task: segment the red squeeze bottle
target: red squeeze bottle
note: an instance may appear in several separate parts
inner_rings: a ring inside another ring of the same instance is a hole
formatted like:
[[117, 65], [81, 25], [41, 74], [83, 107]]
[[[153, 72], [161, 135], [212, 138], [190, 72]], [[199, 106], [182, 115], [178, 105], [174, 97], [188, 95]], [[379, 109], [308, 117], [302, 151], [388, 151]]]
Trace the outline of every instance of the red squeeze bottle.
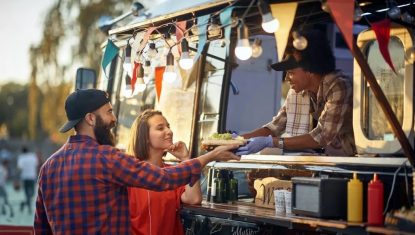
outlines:
[[384, 196], [384, 187], [382, 182], [378, 179], [377, 174], [374, 174], [374, 178], [370, 182], [368, 186], [368, 201], [367, 199], [368, 207], [368, 224], [371, 225], [383, 225]]

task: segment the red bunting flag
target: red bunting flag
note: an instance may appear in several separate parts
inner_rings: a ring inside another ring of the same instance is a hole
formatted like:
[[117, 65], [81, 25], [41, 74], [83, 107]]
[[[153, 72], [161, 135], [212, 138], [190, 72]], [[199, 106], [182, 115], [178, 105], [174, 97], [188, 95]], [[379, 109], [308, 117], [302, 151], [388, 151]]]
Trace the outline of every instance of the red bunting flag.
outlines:
[[134, 64], [133, 68], [131, 81], [132, 93], [134, 93], [135, 86], [136, 80], [137, 82], [137, 77], [138, 71], [140, 68], [141, 64], [135, 61], [134, 60]]
[[379, 49], [383, 57], [386, 62], [394, 72], [395, 74], [396, 72], [393, 63], [391, 59], [388, 47], [389, 42], [390, 38], [390, 23], [391, 25], [390, 19], [385, 19], [378, 22], [373, 23], [371, 24], [373, 31], [374, 31], [379, 45]]
[[[186, 29], [186, 21], [178, 21], [180, 22], [176, 22], [175, 27], [176, 25], [176, 41], [179, 42], [183, 38], [184, 34], [183, 34]], [[182, 44], [178, 43], [178, 51], [181, 56], [181, 45]]]
[[353, 27], [354, 9], [354, 5], [355, 1], [353, 0], [327, 0], [327, 3], [330, 9], [330, 12], [332, 16], [343, 36], [350, 50], [352, 50], [353, 46]]

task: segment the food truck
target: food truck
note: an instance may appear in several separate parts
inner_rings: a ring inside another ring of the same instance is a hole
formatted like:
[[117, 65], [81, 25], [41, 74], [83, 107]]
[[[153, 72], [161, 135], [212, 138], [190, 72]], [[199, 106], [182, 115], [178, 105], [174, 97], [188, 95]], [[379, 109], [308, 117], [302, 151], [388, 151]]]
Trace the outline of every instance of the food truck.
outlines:
[[[206, 151], [201, 146], [201, 142], [216, 133], [232, 132], [242, 134], [262, 126], [272, 120], [284, 102], [289, 87], [284, 80], [285, 73], [271, 70], [270, 65], [282, 59], [286, 45], [299, 36], [295, 33], [302, 29], [318, 29], [326, 33], [336, 58], [336, 66], [353, 80], [353, 129], [357, 152], [355, 156], [336, 156], [298, 151], [290, 152], [278, 149], [242, 156], [240, 161], [209, 163], [202, 176], [204, 199], [201, 205], [183, 205], [181, 212], [186, 234], [414, 234], [415, 228], [414, 139], [414, 27], [415, 7], [412, 1], [334, 1], [212, 0], [192, 1], [167, 1], [149, 9], [143, 9], [131, 22], [115, 24], [108, 32], [108, 40], [102, 44], [102, 70], [97, 72], [87, 69], [78, 69], [76, 88], [95, 87], [109, 92], [118, 122], [114, 130], [118, 148], [125, 149], [134, 119], [147, 108], [160, 110], [170, 123], [176, 141], [181, 140], [187, 144], [192, 156], [199, 156]], [[382, 193], [382, 223], [374, 225], [367, 222], [372, 212], [372, 186], [374, 175], [382, 182], [384, 189]], [[382, 29], [390, 30], [387, 47], [393, 68], [383, 54], [384, 43], [378, 40], [373, 23], [387, 19], [392, 24]], [[350, 197], [347, 186], [354, 174], [362, 184], [362, 202], [348, 201]], [[357, 222], [348, 221], [347, 206], [360, 206], [363, 218]], [[230, 171], [238, 181], [236, 201], [228, 198]], [[218, 199], [217, 183], [219, 177], [226, 182], [222, 200]], [[285, 213], [281, 211], [279, 192], [283, 190], [286, 204]], [[175, 162], [174, 157], [167, 155], [166, 161]], [[351, 17], [351, 27], [344, 29]]]

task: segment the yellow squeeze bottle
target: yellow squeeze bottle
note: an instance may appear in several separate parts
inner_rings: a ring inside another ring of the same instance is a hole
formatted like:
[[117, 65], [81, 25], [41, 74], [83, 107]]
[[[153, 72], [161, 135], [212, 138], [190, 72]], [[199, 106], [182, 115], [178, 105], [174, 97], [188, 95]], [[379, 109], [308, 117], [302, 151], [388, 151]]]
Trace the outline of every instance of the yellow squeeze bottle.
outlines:
[[350, 222], [362, 222], [363, 196], [363, 186], [361, 181], [357, 178], [357, 174], [353, 172], [353, 179], [350, 180], [347, 185], [347, 220]]

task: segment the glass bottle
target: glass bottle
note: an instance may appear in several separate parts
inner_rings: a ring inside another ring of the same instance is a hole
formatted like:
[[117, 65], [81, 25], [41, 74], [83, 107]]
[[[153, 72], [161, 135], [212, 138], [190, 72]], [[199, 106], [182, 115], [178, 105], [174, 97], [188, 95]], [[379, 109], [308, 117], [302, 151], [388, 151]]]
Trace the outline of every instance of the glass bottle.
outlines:
[[238, 200], [238, 180], [234, 178], [233, 171], [230, 171], [229, 176], [229, 197], [228, 195], [229, 201], [233, 202]]

